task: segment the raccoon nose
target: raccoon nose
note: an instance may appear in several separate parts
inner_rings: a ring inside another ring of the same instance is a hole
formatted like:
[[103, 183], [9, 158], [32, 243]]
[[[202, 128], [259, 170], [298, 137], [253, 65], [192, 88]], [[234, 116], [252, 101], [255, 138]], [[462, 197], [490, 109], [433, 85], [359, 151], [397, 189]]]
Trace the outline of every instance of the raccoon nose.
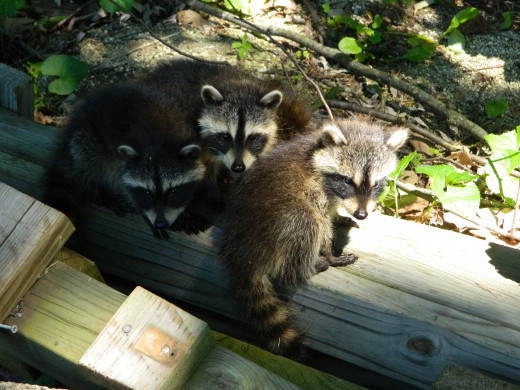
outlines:
[[231, 170], [236, 173], [241, 173], [245, 171], [245, 167], [244, 163], [240, 162], [234, 162], [231, 167]]
[[357, 219], [362, 220], [366, 218], [368, 214], [367, 211], [363, 210], [356, 210], [353, 215]]
[[168, 223], [165, 218], [161, 218], [163, 217], [159, 218], [158, 218], [155, 220], [154, 227], [158, 229], [165, 229], [168, 227]]

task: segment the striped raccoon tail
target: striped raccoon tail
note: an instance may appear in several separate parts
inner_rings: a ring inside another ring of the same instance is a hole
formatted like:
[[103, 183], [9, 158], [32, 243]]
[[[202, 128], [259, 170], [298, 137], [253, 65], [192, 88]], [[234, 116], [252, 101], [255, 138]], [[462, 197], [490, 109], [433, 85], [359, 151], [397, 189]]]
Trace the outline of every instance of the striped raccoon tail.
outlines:
[[260, 278], [235, 283], [235, 292], [239, 305], [245, 312], [250, 323], [251, 328], [260, 336], [270, 352], [288, 357], [295, 360], [304, 360], [306, 353], [306, 349], [304, 345], [304, 333], [295, 323], [295, 314], [287, 302], [280, 297], [269, 277], [263, 274]]

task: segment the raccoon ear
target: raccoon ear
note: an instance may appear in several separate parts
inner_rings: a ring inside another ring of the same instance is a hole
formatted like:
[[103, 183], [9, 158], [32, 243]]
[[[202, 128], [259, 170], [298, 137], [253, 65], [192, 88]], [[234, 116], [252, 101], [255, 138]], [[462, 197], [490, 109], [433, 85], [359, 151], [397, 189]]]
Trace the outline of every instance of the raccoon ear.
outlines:
[[258, 102], [259, 105], [265, 108], [274, 109], [276, 109], [281, 103], [283, 99], [283, 93], [278, 90], [273, 90], [262, 97]]
[[397, 150], [402, 146], [403, 146], [406, 141], [408, 137], [408, 130], [404, 128], [398, 128], [397, 130], [390, 132], [386, 135], [386, 140], [385, 142], [388, 147], [392, 150], [396, 151]]
[[187, 158], [195, 160], [198, 159], [201, 153], [201, 149], [199, 145], [191, 144], [182, 148], [179, 152], [180, 155]]
[[201, 96], [204, 103], [204, 104], [209, 105], [213, 105], [221, 103], [224, 99], [221, 93], [214, 87], [210, 85], [204, 85], [201, 90]]
[[139, 155], [138, 154], [135, 149], [128, 145], [120, 145], [117, 149], [118, 153], [122, 156], [127, 159], [131, 159], [136, 157]]
[[322, 133], [319, 142], [320, 147], [324, 147], [345, 144], [346, 140], [339, 128], [333, 125], [328, 125], [322, 128]]

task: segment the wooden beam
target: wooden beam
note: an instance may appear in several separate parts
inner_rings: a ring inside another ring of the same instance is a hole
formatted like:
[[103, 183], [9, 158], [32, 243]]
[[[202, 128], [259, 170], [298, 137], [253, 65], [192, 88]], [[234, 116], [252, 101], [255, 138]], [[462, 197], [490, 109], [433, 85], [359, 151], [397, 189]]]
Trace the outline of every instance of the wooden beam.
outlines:
[[[388, 217], [374, 215], [357, 229], [350, 231], [348, 250], [361, 257], [353, 266], [330, 270], [314, 277], [308, 287], [287, 292], [298, 306], [302, 323], [308, 331], [310, 346], [322, 352], [421, 388], [429, 388], [445, 365], [454, 364], [513, 382], [520, 382], [520, 318], [517, 307], [520, 300], [520, 252], [494, 243]], [[228, 318], [243, 320], [240, 312], [235, 308], [213, 240], [215, 230], [195, 237], [172, 233], [169, 241], [156, 241], [139, 216], [116, 217], [108, 210], [94, 206], [87, 208], [87, 219], [82, 235], [84, 242], [82, 253], [95, 261], [102, 270], [166, 295], [215, 312]], [[38, 192], [41, 172], [49, 162], [48, 150], [37, 148], [19, 150], [15, 143], [28, 144], [27, 134], [40, 139], [41, 145], [52, 145], [59, 132], [35, 125], [29, 126], [0, 111], [0, 180], [7, 180], [25, 191]], [[21, 171], [24, 164], [32, 170], [22, 177], [12, 173]], [[339, 232], [338, 245], [346, 242], [346, 232]]]
[[[81, 357], [88, 358], [93, 349], [98, 346], [97, 342], [104, 340], [107, 333], [103, 334], [103, 330], [112, 326], [114, 319], [121, 319], [121, 311], [141, 309], [145, 312], [153, 312], [154, 306], [144, 307], [138, 302], [138, 308], [132, 307], [135, 299], [128, 301], [126, 296], [59, 261], [55, 261], [24, 297], [23, 311], [20, 316], [11, 317], [6, 321], [10, 325], [17, 325], [19, 330], [16, 334], [0, 331], [0, 357], [9, 356], [24, 367], [33, 367], [74, 389], [99, 390], [104, 388], [85, 378], [79, 364]], [[300, 381], [307, 377], [326, 385], [320, 388], [324, 390], [349, 389], [356, 390], [360, 387], [344, 381], [331, 379], [325, 374], [314, 371], [309, 375], [307, 367], [270, 354], [273, 365], [280, 367], [291, 365], [293, 374], [286, 375], [285, 379], [221, 346], [215, 346], [208, 354], [189, 379], [185, 388], [194, 389], [199, 388], [211, 389], [233, 384], [242, 385], [264, 383], [274, 388], [291, 390], [301, 388], [289, 381], [294, 375]], [[162, 329], [174, 326], [182, 329], [181, 319], [186, 324], [186, 312], [180, 319], [178, 315], [171, 318], [171, 324], [165, 318], [153, 323]], [[125, 372], [133, 369], [136, 373], [143, 368], [142, 362], [135, 362], [126, 366]], [[146, 321], [140, 316], [131, 324], [134, 332]], [[138, 337], [138, 341], [134, 347], [153, 355], [153, 351], [138, 344], [142, 337]], [[151, 369], [150, 361], [155, 359], [145, 358], [145, 366]], [[118, 339], [117, 334], [114, 339], [107, 341], [106, 347]], [[164, 301], [155, 296], [154, 300], [165, 305]], [[151, 370], [140, 379], [150, 378]], [[105, 358], [101, 352], [97, 355], [101, 360]], [[252, 348], [246, 344], [243, 344], [243, 348]], [[161, 360], [166, 366], [171, 367], [168, 363]], [[115, 370], [115, 366], [105, 372]]]
[[16, 69], [10, 67], [4, 64], [0, 63], [0, 107], [4, 108], [33, 121], [34, 115], [34, 82], [30, 76]]
[[120, 307], [79, 361], [80, 367], [88, 378], [110, 389], [173, 389], [181, 388], [213, 346], [214, 340], [207, 324], [179, 308], [138, 286]]
[[0, 232], [0, 323], [5, 320], [58, 251], [75, 229], [65, 215], [26, 195], [0, 182], [0, 219], [1, 223]]

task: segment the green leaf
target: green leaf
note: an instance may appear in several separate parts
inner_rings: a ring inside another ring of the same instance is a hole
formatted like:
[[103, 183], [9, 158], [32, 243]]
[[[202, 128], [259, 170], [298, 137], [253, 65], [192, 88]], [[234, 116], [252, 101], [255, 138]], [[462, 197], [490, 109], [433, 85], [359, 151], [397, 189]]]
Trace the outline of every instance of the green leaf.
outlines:
[[340, 41], [338, 45], [339, 50], [344, 53], [349, 54], [357, 54], [362, 52], [363, 50], [363, 46], [359, 44], [357, 40], [355, 38], [349, 37], [345, 37], [340, 40]]
[[516, 199], [516, 195], [518, 190], [519, 180], [509, 175], [511, 164], [507, 159], [503, 159], [500, 151], [497, 154], [493, 153], [485, 167], [485, 172], [489, 174], [486, 177], [486, 184], [491, 191], [497, 194], [504, 196], [505, 198], [509, 198], [509, 203], [514, 205], [514, 199]]
[[414, 152], [402, 158], [400, 162], [397, 165], [396, 169], [388, 176], [393, 180], [398, 180], [401, 176], [403, 171], [407, 168], [410, 163], [415, 157], [417, 153], [415, 150]]
[[448, 186], [446, 191], [441, 200], [443, 207], [446, 209], [467, 217], [474, 216], [480, 205], [480, 193], [475, 183], [468, 183], [464, 186], [456, 187], [452, 186]]
[[458, 13], [453, 17], [447, 30], [439, 37], [439, 41], [453, 30], [459, 27], [460, 25], [473, 18], [479, 13], [478, 9], [470, 7], [463, 10]]
[[470, 181], [478, 178], [478, 175], [472, 175], [471, 173], [467, 172], [455, 172], [451, 173], [445, 177], [446, 181], [446, 184], [451, 185], [455, 185], [468, 182]]
[[240, 42], [234, 42], [230, 45], [234, 48], [238, 48], [242, 47], [242, 43]]
[[485, 108], [486, 112], [489, 117], [494, 118], [498, 116], [504, 112], [508, 109], [508, 102], [504, 99], [498, 99], [500, 100], [493, 101], [493, 100], [486, 102], [486, 104]]
[[359, 62], [363, 62], [368, 59], [375, 59], [375, 57], [372, 53], [366, 52], [362, 52], [354, 55], [355, 60]]
[[507, 132], [500, 135], [490, 134], [484, 137], [493, 152], [497, 152], [503, 150], [511, 149], [512, 150], [516, 150], [520, 149], [520, 136], [519, 127], [516, 128], [518, 129]]
[[18, 10], [19, 9], [23, 8], [27, 5], [26, 4], [25, 0], [0, 0], [0, 18], [6, 17], [15, 18]]
[[107, 0], [100, 0], [99, 3], [100, 5], [103, 9], [104, 10], [109, 13], [122, 12], [127, 12], [131, 10], [133, 6], [134, 0], [113, 0], [118, 6], [114, 5], [111, 1]]
[[371, 26], [374, 29], [379, 29], [383, 21], [380, 15], [378, 14], [376, 14], [374, 18], [374, 20]]
[[245, 49], [242, 47], [241, 47], [238, 53], [238, 56], [240, 60], [244, 55], [245, 53]]
[[378, 31], [374, 31], [374, 34], [367, 39], [373, 44], [377, 44], [381, 42], [382, 40], [382, 34]]
[[72, 93], [87, 74], [89, 70], [89, 65], [72, 57], [65, 55], [54, 55], [49, 57], [42, 63], [41, 72], [43, 75], [58, 76], [58, 79], [51, 82], [48, 87], [49, 91], [57, 94], [64, 95]]
[[433, 45], [429, 44], [422, 44], [418, 46], [411, 49], [406, 53], [402, 56], [397, 59], [403, 59], [408, 60], [414, 62], [422, 62], [428, 59], [435, 50]]
[[439, 175], [435, 175], [432, 179], [432, 184], [431, 182], [430, 188], [435, 195], [441, 200], [442, 203], [444, 195], [444, 190], [446, 186], [446, 183], [445, 176]]
[[444, 177], [457, 172], [455, 168], [453, 166], [447, 165], [434, 165], [432, 166], [419, 166], [415, 168], [416, 172], [423, 173], [431, 177], [437, 176], [441, 176]]
[[447, 48], [451, 51], [455, 53], [460, 53], [464, 52], [465, 48], [465, 38], [463, 34], [457, 29], [454, 29], [449, 33], [448, 38], [448, 43]]
[[512, 24], [511, 16], [511, 12], [504, 12], [503, 14], [502, 12], [503, 22], [498, 26], [503, 30], [507, 30], [507, 29], [511, 28]]
[[329, 3], [328, 3], [326, 3], [322, 5], [323, 11], [328, 14], [329, 12], [330, 14], [331, 8]]
[[243, 46], [245, 50], [249, 51], [253, 48], [252, 47], [251, 43], [247, 42], [244, 42]]
[[425, 43], [428, 43], [435, 46], [436, 42], [425, 36], [418, 34], [414, 34], [414, 35], [410, 37], [407, 41], [407, 42], [410, 46], [415, 47]]

